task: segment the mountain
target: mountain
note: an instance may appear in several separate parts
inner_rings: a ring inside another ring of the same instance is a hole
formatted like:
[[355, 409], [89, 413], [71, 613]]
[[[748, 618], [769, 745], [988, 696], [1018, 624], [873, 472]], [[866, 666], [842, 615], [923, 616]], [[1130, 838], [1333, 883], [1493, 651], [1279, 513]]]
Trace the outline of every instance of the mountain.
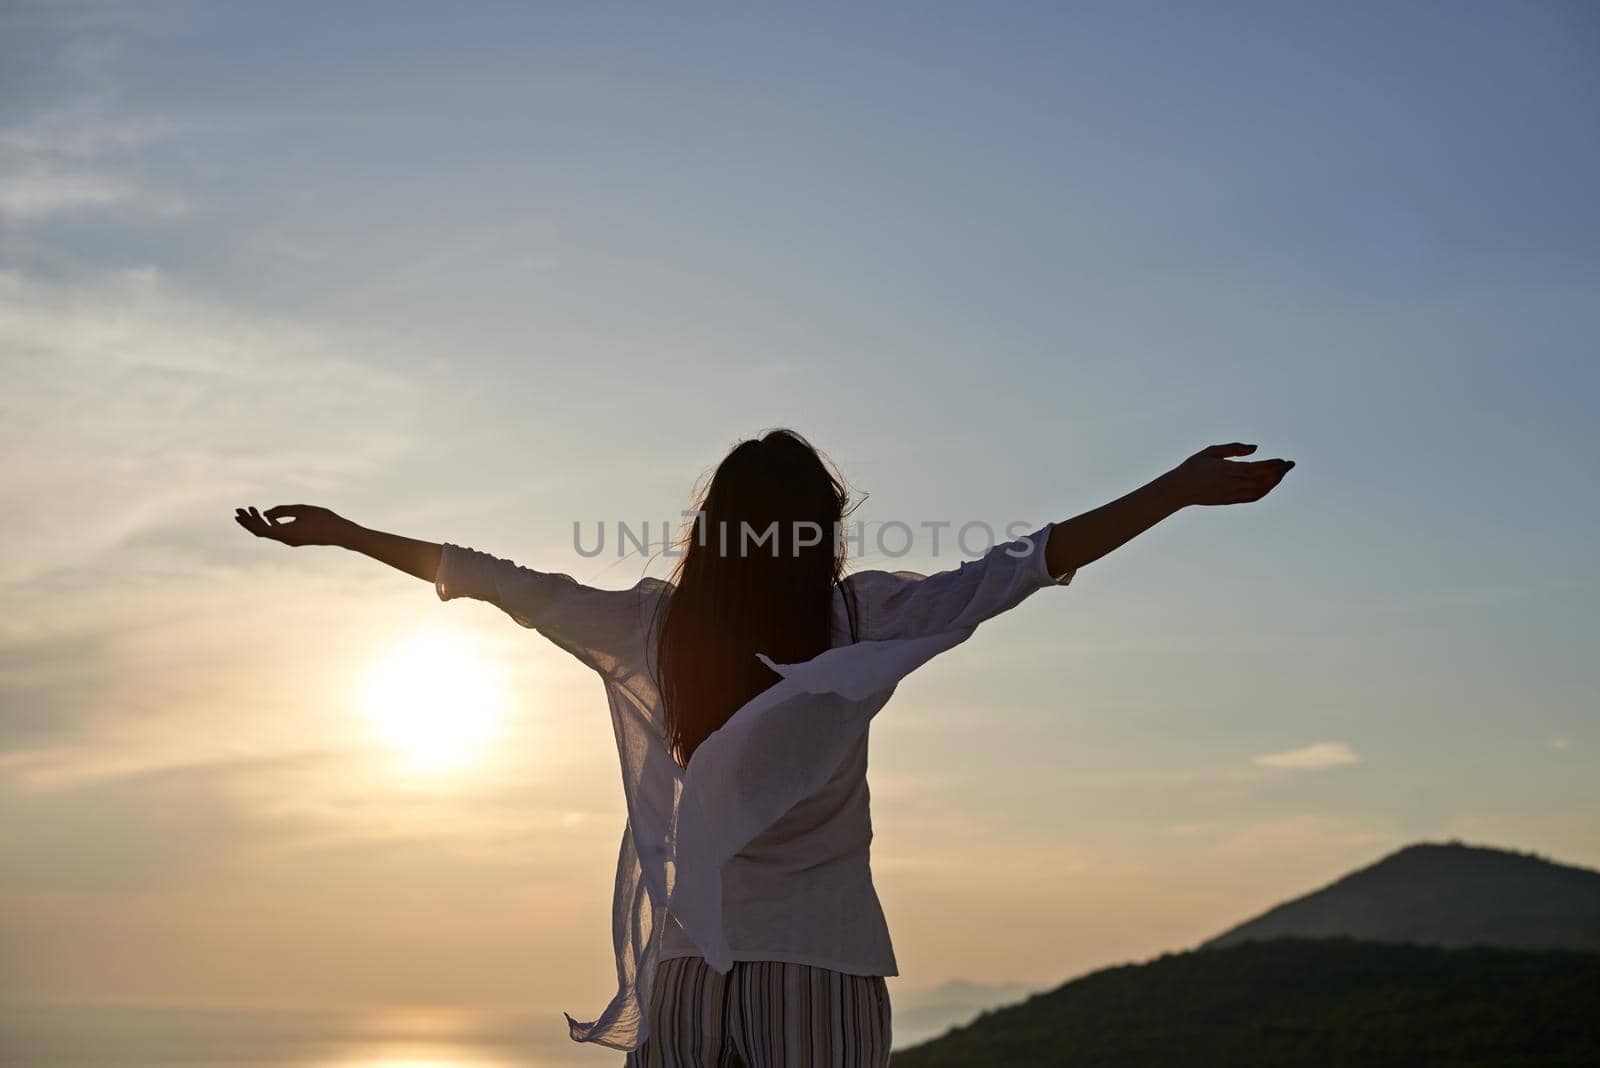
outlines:
[[1485, 945], [1511, 948], [1600, 950], [1600, 872], [1558, 864], [1530, 854], [1452, 843], [1411, 845], [1310, 894], [1278, 906], [1206, 942], [1204, 949], [1288, 936], [1311, 938], [1348, 937], [1363, 940], [1457, 946]]
[[1072, 1065], [1101, 1068], [1183, 1064], [1301, 1068], [1357, 1064], [1370, 1068], [1598, 1065], [1600, 1057], [1600, 872], [1555, 863], [1533, 855], [1453, 843], [1409, 846], [1306, 896], [1289, 901], [1186, 952], [1092, 973], [893, 1056], [894, 1068]]
[[1181, 1064], [1238, 1068], [1330, 1068], [1352, 1064], [1370, 1068], [1522, 1068], [1600, 1065], [1600, 954], [1479, 948], [1462, 949], [1335, 940], [1280, 939], [1164, 956], [1154, 961], [1103, 970], [990, 1014], [939, 1039], [893, 1055], [892, 1068], [1129, 1068]]

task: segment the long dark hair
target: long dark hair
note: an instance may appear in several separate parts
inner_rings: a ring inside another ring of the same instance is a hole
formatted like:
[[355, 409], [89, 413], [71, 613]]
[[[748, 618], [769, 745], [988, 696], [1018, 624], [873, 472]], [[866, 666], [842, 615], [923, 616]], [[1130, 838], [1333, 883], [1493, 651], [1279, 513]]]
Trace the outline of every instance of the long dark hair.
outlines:
[[[697, 505], [699, 516], [690, 524], [658, 627], [656, 677], [665, 713], [667, 742], [674, 758], [685, 768], [697, 746], [745, 703], [777, 681], [778, 676], [756, 658], [758, 651], [780, 664], [810, 659], [831, 647], [834, 588], [842, 583], [845, 550], [840, 534], [850, 499], [843, 481], [813, 446], [793, 430], [777, 429], [736, 445], [720, 464]], [[853, 638], [856, 627], [854, 600], [847, 586], [843, 589]]]

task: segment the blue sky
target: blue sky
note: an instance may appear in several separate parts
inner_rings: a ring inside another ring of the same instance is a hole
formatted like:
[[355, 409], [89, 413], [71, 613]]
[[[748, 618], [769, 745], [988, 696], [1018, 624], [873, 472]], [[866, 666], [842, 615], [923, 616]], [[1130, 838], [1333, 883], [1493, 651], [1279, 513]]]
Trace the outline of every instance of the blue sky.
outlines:
[[[533, 956], [571, 966], [532, 995], [577, 1012], [606, 993], [605, 896], [621, 812], [600, 687], [488, 608], [437, 605], [428, 589], [344, 556], [255, 544], [230, 525], [233, 506], [311, 500], [383, 529], [476, 546], [603, 585], [630, 584], [644, 560], [585, 561], [571, 550], [572, 522], [672, 517], [730, 443], [770, 425], [798, 426], [867, 493], [866, 521], [1061, 519], [1120, 495], [1211, 441], [1248, 440], [1298, 466], [1275, 496], [1255, 507], [1193, 511], [1029, 603], [905, 686], [874, 729], [875, 864], [906, 979], [1052, 982], [1092, 966], [1186, 944], [1415, 838], [1456, 836], [1600, 865], [1594, 533], [1600, 258], [1600, 16], [1587, 4], [1412, 4], [698, 6], [667, 12], [611, 5], [12, 7], [0, 39], [0, 357], [5, 366], [6, 623], [0, 627], [2, 932], [56, 968], [7, 967], [3, 996], [292, 1003], [300, 951], [332, 941], [349, 952], [307, 996], [379, 1003], [502, 998]], [[350, 712], [349, 688], [414, 629], [452, 627], [511, 681], [505, 745], [452, 784], [394, 779]], [[215, 949], [227, 921], [194, 919], [194, 901], [278, 905], [258, 972], [235, 975]], [[308, 871], [331, 871], [376, 893], [445, 857], [458, 873], [383, 914], [309, 892]], [[161, 924], [183, 945], [155, 977], [119, 966]], [[422, 941], [381, 979], [366, 965], [399, 929]], [[414, 930], [422, 907], [483, 918]], [[922, 553], [892, 566], [955, 566]]]

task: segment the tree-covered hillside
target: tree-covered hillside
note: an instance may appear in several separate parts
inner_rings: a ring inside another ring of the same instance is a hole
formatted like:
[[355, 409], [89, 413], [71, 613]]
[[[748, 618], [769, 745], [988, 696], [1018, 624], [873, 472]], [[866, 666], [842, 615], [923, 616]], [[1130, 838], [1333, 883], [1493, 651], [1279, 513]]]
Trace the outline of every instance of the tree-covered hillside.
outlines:
[[973, 1024], [893, 1056], [893, 1068], [1123, 1068], [1178, 1065], [1278, 1068], [1357, 1066], [1361, 1068], [1520, 1068], [1600, 1065], [1600, 954], [1477, 948], [1461, 949], [1334, 940], [1285, 939], [1169, 955], [1147, 963], [1106, 969], [979, 1018]]

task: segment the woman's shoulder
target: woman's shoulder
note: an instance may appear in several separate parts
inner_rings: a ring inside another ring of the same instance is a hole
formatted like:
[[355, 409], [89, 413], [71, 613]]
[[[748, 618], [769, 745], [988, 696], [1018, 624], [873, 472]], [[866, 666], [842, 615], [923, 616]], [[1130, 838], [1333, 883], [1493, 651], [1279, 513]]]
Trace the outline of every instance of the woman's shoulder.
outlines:
[[835, 588], [834, 611], [838, 632], [843, 635], [855, 634], [855, 640], [871, 640], [883, 636], [885, 619], [890, 615], [899, 594], [923, 580], [926, 576], [914, 571], [891, 571], [872, 569], [853, 572], [843, 578]]
[[884, 590], [898, 589], [925, 579], [926, 575], [922, 573], [908, 570], [891, 571], [872, 569], [851, 572], [841, 580], [840, 586], [853, 588], [859, 595], [873, 593]]
[[858, 603], [864, 605], [880, 605], [894, 601], [896, 597], [926, 580], [928, 576], [920, 572], [905, 570], [891, 571], [874, 569], [853, 572], [843, 578], [835, 591], [840, 597], [853, 596]]

